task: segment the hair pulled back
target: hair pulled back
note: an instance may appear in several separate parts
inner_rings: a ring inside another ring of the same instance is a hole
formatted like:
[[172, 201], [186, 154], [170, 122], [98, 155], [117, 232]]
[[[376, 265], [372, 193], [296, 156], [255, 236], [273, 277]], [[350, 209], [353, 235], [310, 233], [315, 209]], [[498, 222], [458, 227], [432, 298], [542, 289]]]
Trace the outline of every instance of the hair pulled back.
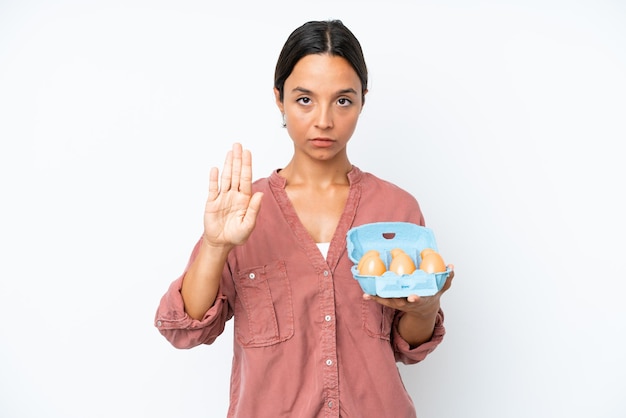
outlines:
[[280, 102], [284, 100], [284, 85], [286, 80], [299, 60], [310, 54], [328, 54], [345, 58], [354, 69], [360, 79], [362, 86], [362, 94], [366, 92], [368, 80], [368, 73], [363, 53], [359, 41], [349, 29], [339, 20], [329, 20], [327, 21], [309, 21], [293, 31], [285, 43], [277, 61], [274, 79], [274, 86], [279, 92]]

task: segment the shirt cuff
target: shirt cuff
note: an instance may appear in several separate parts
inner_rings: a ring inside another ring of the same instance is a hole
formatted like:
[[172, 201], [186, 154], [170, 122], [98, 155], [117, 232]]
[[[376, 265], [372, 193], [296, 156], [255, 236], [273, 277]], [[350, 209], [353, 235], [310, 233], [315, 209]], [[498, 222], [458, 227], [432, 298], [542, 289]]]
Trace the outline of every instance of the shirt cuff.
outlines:
[[172, 283], [166, 294], [162, 298], [154, 320], [155, 327], [177, 348], [190, 348], [197, 345], [212, 343], [218, 335], [222, 333], [225, 323], [229, 317], [227, 306], [227, 297], [219, 293], [214, 304], [205, 314], [202, 319], [198, 320], [191, 317], [184, 311], [184, 304], [181, 293], [182, 277]]

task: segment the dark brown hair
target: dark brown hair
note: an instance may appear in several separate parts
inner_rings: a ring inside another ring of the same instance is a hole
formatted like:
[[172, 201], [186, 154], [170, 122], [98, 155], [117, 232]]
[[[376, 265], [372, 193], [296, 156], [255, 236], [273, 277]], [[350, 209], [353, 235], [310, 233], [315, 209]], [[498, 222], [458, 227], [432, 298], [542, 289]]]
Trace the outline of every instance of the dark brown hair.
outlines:
[[363, 95], [367, 88], [368, 78], [367, 68], [361, 46], [358, 40], [350, 30], [339, 20], [329, 20], [327, 21], [310, 21], [295, 29], [288, 38], [284, 45], [277, 62], [274, 79], [274, 87], [279, 91], [281, 103], [284, 97], [284, 83], [299, 60], [310, 54], [326, 54], [342, 57], [348, 61], [354, 69], [361, 81]]

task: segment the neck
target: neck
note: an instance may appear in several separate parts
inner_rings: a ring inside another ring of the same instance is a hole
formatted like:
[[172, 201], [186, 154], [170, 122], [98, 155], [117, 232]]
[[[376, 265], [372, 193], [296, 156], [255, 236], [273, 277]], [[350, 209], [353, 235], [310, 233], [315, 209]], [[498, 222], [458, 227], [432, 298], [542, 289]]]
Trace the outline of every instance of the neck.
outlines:
[[352, 170], [352, 165], [347, 158], [343, 161], [339, 162], [321, 161], [311, 161], [301, 162], [293, 158], [279, 173], [282, 177], [286, 178], [288, 185], [292, 185], [319, 187], [323, 188], [338, 185], [348, 184], [348, 180], [347, 173]]

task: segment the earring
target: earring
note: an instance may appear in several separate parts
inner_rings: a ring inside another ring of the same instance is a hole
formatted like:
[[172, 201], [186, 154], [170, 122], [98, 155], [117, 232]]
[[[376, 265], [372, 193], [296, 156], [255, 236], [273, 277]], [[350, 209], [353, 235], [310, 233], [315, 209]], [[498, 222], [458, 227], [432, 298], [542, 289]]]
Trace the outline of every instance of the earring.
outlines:
[[286, 128], [287, 124], [286, 123], [286, 118], [284, 112], [282, 115], [282, 128]]

